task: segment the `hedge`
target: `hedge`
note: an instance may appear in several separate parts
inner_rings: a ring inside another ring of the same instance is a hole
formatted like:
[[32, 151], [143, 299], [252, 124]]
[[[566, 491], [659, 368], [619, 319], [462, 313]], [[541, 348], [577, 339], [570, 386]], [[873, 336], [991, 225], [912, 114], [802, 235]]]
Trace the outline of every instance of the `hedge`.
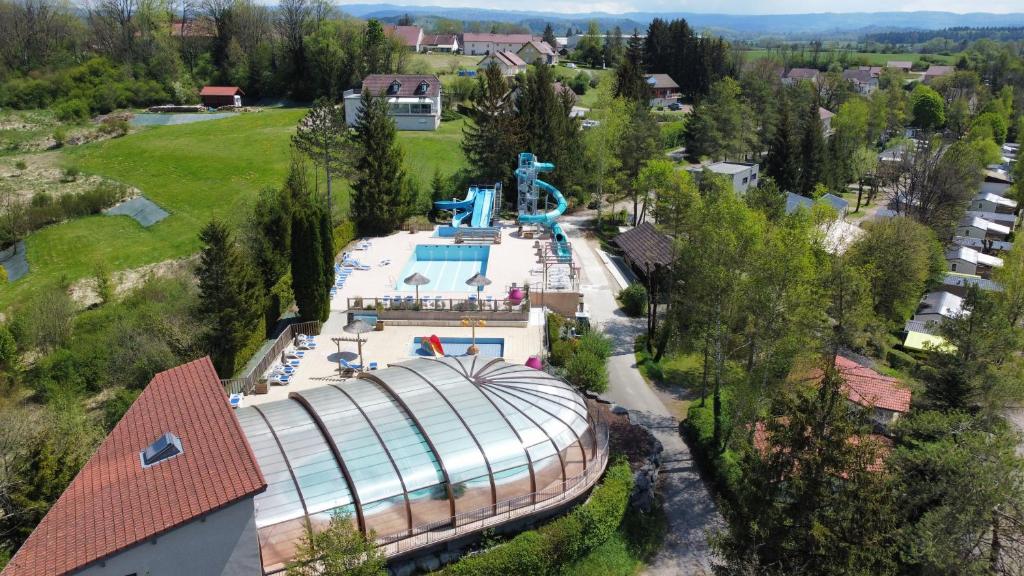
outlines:
[[621, 302], [623, 311], [629, 316], [634, 317], [640, 317], [646, 314], [648, 304], [647, 291], [641, 284], [632, 284], [619, 292], [618, 297]]
[[580, 558], [609, 539], [622, 522], [633, 485], [633, 476], [627, 462], [619, 461], [609, 466], [602, 484], [594, 489], [588, 501], [574, 509], [570, 513], [539, 528], [521, 533], [509, 541], [476, 555], [466, 557], [437, 573], [446, 576], [537, 576], [558, 574], [565, 565]]
[[[741, 475], [737, 455], [731, 450], [727, 449], [719, 453], [714, 444], [714, 425], [712, 400], [709, 396], [704, 407], [697, 400], [689, 405], [686, 419], [680, 424], [680, 430], [695, 448], [694, 453], [700, 463], [710, 474], [717, 488], [725, 494], [734, 494]], [[728, 410], [730, 395], [728, 389], [722, 389], [722, 429], [727, 430], [730, 424]]]

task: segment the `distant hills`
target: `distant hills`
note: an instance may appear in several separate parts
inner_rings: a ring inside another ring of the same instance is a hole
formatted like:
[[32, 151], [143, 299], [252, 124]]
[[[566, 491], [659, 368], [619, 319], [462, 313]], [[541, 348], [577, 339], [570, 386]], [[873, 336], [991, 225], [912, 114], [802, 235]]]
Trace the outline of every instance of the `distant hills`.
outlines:
[[768, 36], [806, 36], [838, 33], [847, 36], [854, 32], [863, 33], [910, 29], [933, 30], [954, 27], [989, 27], [1024, 26], [1024, 13], [998, 14], [980, 12], [964, 14], [937, 11], [782, 14], [776, 15], [744, 15], [679, 12], [633, 12], [618, 14], [599, 12], [573, 14], [458, 7], [428, 6], [405, 6], [389, 4], [342, 4], [341, 9], [354, 16], [393, 19], [405, 14], [421, 17], [434, 16], [464, 21], [485, 21], [519, 23], [536, 30], [549, 22], [556, 28], [556, 33], [563, 34], [568, 26], [585, 28], [589, 20], [596, 20], [603, 30], [619, 25], [626, 33], [635, 28], [642, 30], [656, 17], [665, 19], [684, 18], [695, 28], [733, 37]]

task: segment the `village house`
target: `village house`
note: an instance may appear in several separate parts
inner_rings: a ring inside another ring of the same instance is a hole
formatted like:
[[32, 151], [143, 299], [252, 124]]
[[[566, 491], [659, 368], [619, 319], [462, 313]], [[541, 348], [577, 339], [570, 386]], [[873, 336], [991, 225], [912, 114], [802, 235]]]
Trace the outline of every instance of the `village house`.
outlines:
[[911, 72], [913, 65], [912, 61], [887, 61], [885, 68], [892, 70], [896, 70], [902, 73], [906, 74]]
[[480, 60], [477, 66], [481, 68], [485, 68], [493, 62], [497, 64], [501, 70], [503, 76], [510, 77], [514, 76], [520, 73], [525, 73], [527, 69], [527, 63], [514, 52], [505, 50], [500, 50], [489, 54]]
[[644, 77], [650, 91], [650, 97], [649, 104], [652, 106], [665, 106], [677, 101], [681, 96], [679, 85], [667, 74], [647, 74]]
[[957, 228], [956, 235], [983, 240], [1005, 240], [1012, 230], [1008, 227], [985, 219], [977, 216], [968, 215], [958, 224]]
[[389, 115], [395, 122], [397, 129], [413, 131], [422, 130], [435, 131], [440, 123], [442, 105], [440, 80], [434, 75], [412, 75], [379, 74], [367, 76], [363, 81], [360, 90], [348, 90], [344, 94], [346, 121], [349, 126], [355, 125], [361, 105], [361, 96], [363, 91], [368, 91], [372, 96], [387, 98], [389, 105]]
[[454, 53], [459, 51], [459, 44], [458, 37], [453, 34], [441, 34], [437, 35], [427, 35], [423, 37], [422, 50], [429, 52]]
[[467, 32], [463, 34], [462, 41], [463, 52], [468, 55], [487, 55], [499, 51], [518, 52], [525, 44], [537, 38], [529, 34], [510, 34], [476, 33]]
[[993, 268], [1003, 267], [1003, 260], [999, 257], [988, 255], [973, 248], [962, 246], [955, 246], [946, 252], [946, 258], [950, 271], [979, 276], [983, 278], [988, 278]]
[[803, 81], [808, 81], [816, 85], [819, 81], [821, 74], [817, 69], [807, 68], [793, 68], [783, 75], [782, 82], [785, 85], [791, 85]]
[[687, 168], [693, 175], [695, 179], [699, 179], [705, 169], [724, 176], [731, 180], [734, 191], [740, 194], [744, 194], [749, 187], [757, 185], [758, 181], [759, 165], [755, 163], [723, 162], [711, 163], [713, 164], [692, 166]]
[[867, 96], [871, 94], [878, 89], [879, 84], [879, 80], [878, 76], [872, 74], [871, 68], [867, 67], [861, 67], [857, 69], [843, 70], [843, 79], [851, 84], [856, 92], [862, 95]]
[[971, 202], [971, 209], [975, 211], [984, 212], [992, 212], [1008, 214], [1015, 214], [1018, 205], [1016, 201], [994, 193], [988, 193], [982, 192], [975, 196]]
[[956, 69], [954, 66], [942, 65], [937, 65], [931, 64], [924, 74], [924, 82], [929, 83], [941, 77], [953, 74]]
[[423, 31], [421, 27], [417, 26], [389, 26], [385, 29], [401, 41], [403, 45], [409, 50], [413, 52], [420, 52], [423, 41]]
[[516, 53], [522, 60], [528, 63], [534, 63], [538, 62], [549, 65], [556, 65], [558, 62], [558, 52], [546, 42], [542, 40], [531, 39]]

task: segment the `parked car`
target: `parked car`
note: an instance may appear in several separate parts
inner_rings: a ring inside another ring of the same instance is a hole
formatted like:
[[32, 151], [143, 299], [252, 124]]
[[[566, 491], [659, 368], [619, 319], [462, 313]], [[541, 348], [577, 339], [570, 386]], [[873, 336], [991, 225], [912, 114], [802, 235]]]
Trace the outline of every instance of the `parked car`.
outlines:
[[682, 105], [677, 102], [673, 102], [675, 103], [671, 103], [668, 107], [668, 109], [674, 111], [678, 111], [682, 109]]
[[566, 67], [572, 69], [576, 69], [577, 67], [575, 63], [569, 62], [570, 63], [566, 63]]
[[596, 120], [583, 120], [581, 124], [582, 128], [592, 128], [597, 126], [601, 123], [600, 122]]

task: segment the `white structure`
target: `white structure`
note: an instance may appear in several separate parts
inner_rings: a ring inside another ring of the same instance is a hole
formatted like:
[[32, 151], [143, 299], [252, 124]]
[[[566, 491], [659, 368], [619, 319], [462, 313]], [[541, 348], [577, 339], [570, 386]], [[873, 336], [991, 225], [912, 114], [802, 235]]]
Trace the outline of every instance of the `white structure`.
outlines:
[[463, 34], [462, 43], [464, 53], [468, 55], [486, 55], [498, 51], [508, 51], [514, 53], [518, 52], [524, 45], [537, 38], [529, 34], [509, 34], [475, 33], [468, 32]]
[[947, 319], [959, 315], [963, 309], [963, 299], [949, 292], [943, 291], [937, 291], [926, 294], [922, 299], [916, 312], [913, 317], [913, 321], [923, 323], [940, 323]]
[[987, 278], [993, 268], [1003, 267], [1003, 260], [998, 257], [989, 255], [969, 247], [959, 246], [955, 246], [946, 252], [946, 259], [949, 264], [949, 271], [981, 276]]
[[998, 194], [982, 192], [973, 198], [971, 204], [971, 210], [982, 212], [994, 212], [1011, 214], [1015, 212], [1018, 206], [1017, 202]]
[[688, 167], [687, 170], [691, 172], [696, 178], [699, 178], [704, 169], [723, 175], [731, 179], [734, 191], [741, 194], [745, 193], [749, 187], [757, 185], [758, 181], [759, 166], [755, 163], [748, 163], [726, 162], [715, 162], [709, 165]]
[[558, 54], [555, 48], [551, 46], [545, 41], [534, 39], [525, 44], [516, 54], [527, 63], [533, 63], [539, 61], [544, 64], [551, 65], [556, 65], [558, 62]]
[[420, 52], [424, 37], [422, 28], [418, 26], [388, 26], [387, 31], [399, 39], [408, 50], [415, 52]]
[[998, 211], [978, 211], [973, 209], [966, 211], [965, 216], [968, 217], [977, 217], [1008, 227], [1012, 230], [1016, 226], [1017, 218], [1015, 214]]
[[460, 47], [458, 36], [453, 34], [440, 34], [438, 35], [430, 35], [424, 36], [421, 48], [425, 51], [432, 52], [453, 53], [458, 51]]
[[804, 81], [808, 81], [816, 85], [819, 81], [821, 74], [817, 69], [805, 68], [794, 68], [786, 72], [782, 77], [782, 83], [785, 85], [790, 85]]
[[369, 75], [363, 81], [361, 90], [348, 90], [344, 94], [346, 121], [349, 126], [355, 125], [360, 109], [362, 91], [369, 91], [372, 96], [387, 98], [390, 106], [389, 114], [394, 120], [398, 130], [413, 131], [436, 130], [440, 123], [442, 105], [440, 80], [434, 75], [390, 75]]
[[1005, 240], [1011, 231], [1009, 227], [975, 216], [967, 216], [958, 224], [956, 235], [983, 240]]
[[871, 94], [878, 89], [879, 83], [878, 75], [873, 74], [870, 67], [861, 67], [857, 69], [843, 70], [843, 79], [850, 83], [857, 92], [862, 95], [867, 96]]

